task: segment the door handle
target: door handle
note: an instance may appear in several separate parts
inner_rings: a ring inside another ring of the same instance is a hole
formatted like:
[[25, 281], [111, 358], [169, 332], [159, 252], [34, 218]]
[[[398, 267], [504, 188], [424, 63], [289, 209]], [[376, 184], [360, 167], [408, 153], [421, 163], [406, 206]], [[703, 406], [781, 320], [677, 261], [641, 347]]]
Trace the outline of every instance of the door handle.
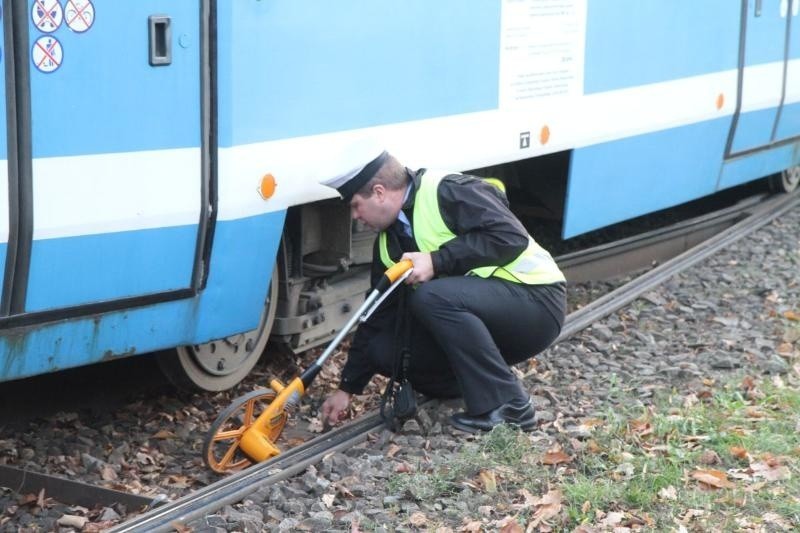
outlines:
[[161, 15], [152, 15], [148, 17], [149, 37], [149, 62], [151, 66], [162, 66], [171, 64], [172, 58], [171, 21], [170, 16]]

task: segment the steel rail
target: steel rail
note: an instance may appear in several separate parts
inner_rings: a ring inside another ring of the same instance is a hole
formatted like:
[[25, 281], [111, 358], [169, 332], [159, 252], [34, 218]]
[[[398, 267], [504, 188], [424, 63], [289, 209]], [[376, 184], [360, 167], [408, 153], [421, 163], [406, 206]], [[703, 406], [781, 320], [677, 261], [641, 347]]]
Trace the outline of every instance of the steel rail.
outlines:
[[761, 194], [746, 199], [732, 206], [674, 224], [594, 247], [558, 256], [555, 260], [568, 280], [572, 283], [609, 279], [668, 260], [714, 236], [743, 219], [766, 199], [768, 195]]
[[768, 223], [800, 203], [800, 189], [791, 194], [778, 195], [769, 199], [753, 209], [750, 215], [724, 231], [645, 273], [628, 283], [588, 304], [584, 307], [570, 314], [556, 342], [560, 342], [592, 324], [596, 320], [615, 311], [679, 272], [690, 267]]
[[[368, 433], [383, 424], [378, 414], [371, 414], [364, 418], [353, 422], [314, 439], [271, 460], [251, 467], [174, 501], [136, 517], [109, 530], [114, 533], [152, 532], [171, 531], [224, 506], [239, 501], [262, 486], [274, 483], [292, 476], [329, 453], [350, 447], [366, 439]], [[557, 342], [563, 341], [605, 316], [615, 311], [682, 270], [690, 267], [768, 223], [800, 203], [800, 191], [789, 195], [780, 195], [756, 206], [747, 217], [710, 239], [651, 270], [627, 284], [572, 313], [568, 316]]]

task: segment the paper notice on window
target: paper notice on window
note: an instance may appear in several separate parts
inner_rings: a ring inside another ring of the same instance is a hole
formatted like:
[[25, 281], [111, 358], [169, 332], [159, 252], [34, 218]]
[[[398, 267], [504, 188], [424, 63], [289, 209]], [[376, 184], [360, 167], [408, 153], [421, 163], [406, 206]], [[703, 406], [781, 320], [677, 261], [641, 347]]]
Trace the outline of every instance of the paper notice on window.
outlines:
[[502, 0], [500, 54], [500, 75], [499, 84], [500, 108], [519, 107], [544, 98], [573, 96], [581, 94], [583, 89], [583, 79], [586, 9], [587, 0]]

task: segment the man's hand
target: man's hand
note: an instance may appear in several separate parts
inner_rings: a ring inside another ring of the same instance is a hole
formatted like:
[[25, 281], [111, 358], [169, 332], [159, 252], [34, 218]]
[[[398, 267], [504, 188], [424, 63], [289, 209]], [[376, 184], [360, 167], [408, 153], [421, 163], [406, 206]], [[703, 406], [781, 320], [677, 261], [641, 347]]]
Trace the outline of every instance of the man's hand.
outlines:
[[337, 425], [346, 415], [346, 411], [350, 401], [350, 393], [341, 390], [337, 390], [325, 400], [321, 408], [322, 419], [332, 426]]
[[407, 259], [412, 261], [413, 265], [413, 271], [404, 282], [407, 284], [415, 284], [425, 282], [433, 278], [435, 274], [430, 253], [418, 252], [408, 252], [403, 254], [401, 259]]

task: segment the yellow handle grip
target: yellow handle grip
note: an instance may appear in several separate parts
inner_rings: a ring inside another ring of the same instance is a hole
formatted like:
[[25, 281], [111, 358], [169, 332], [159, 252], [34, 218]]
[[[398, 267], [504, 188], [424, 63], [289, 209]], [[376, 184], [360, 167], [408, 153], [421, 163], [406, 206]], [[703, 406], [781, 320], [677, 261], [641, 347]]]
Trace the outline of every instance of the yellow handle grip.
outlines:
[[392, 283], [393, 283], [408, 270], [413, 267], [412, 260], [406, 259], [397, 263], [385, 271], [384, 276]]

